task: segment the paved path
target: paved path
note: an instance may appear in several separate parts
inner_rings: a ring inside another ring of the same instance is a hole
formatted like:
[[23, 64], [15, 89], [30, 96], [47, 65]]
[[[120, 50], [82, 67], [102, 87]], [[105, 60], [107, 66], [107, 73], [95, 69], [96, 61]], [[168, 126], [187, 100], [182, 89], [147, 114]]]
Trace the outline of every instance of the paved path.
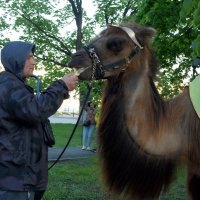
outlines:
[[[82, 158], [86, 158], [91, 156], [95, 156], [97, 154], [92, 151], [90, 151], [82, 150], [81, 147], [68, 147], [65, 151], [61, 158], [60, 157], [60, 161], [61, 161], [69, 159]], [[56, 148], [52, 147], [54, 148], [49, 148], [48, 161], [55, 161], [58, 157], [62, 151], [64, 149], [62, 148]]]
[[79, 116], [53, 116], [49, 117], [49, 119], [51, 123], [56, 123], [54, 124], [59, 123], [60, 123], [64, 124], [62, 123], [67, 124], [76, 124], [78, 117]]
[[[69, 159], [82, 158], [86, 158], [90, 156], [94, 156], [97, 154], [91, 151], [82, 150], [81, 147], [68, 147], [65, 151], [60, 160], [61, 161]], [[68, 123], [75, 124], [78, 116], [52, 116], [49, 118], [51, 123]], [[48, 161], [55, 161], [58, 157], [62, 151], [64, 147], [62, 148], [58, 148], [52, 147], [54, 148], [49, 148], [48, 159]]]

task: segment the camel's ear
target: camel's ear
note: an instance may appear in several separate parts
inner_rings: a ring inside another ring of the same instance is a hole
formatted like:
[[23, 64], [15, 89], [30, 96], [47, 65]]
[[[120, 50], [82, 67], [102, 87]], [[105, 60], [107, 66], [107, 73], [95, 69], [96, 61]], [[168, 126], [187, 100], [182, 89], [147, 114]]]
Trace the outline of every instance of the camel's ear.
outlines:
[[156, 30], [154, 28], [150, 27], [149, 28], [148, 26], [147, 31], [150, 37], [152, 37], [156, 34]]
[[141, 31], [141, 36], [142, 34], [144, 38], [151, 38], [155, 35], [156, 31], [155, 29], [151, 27], [148, 27], [146, 28]]

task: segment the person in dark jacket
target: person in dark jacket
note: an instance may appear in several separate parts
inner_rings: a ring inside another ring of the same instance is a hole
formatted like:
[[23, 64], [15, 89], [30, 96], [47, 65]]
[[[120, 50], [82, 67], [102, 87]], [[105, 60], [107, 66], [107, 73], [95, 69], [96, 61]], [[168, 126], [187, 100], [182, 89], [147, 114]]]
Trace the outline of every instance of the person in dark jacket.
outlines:
[[33, 71], [36, 63], [34, 57], [35, 45], [30, 43], [19, 41], [14, 41], [6, 44], [1, 52], [1, 61], [5, 69], [6, 70], [0, 73], [0, 200], [40, 200], [47, 186], [48, 178], [48, 147], [44, 141], [43, 136], [43, 129], [42, 125], [50, 116], [54, 114], [61, 105], [64, 99], [68, 98], [69, 96], [68, 92], [74, 90], [76, 86], [78, 78], [75, 74], [67, 74], [61, 79], [56, 81], [41, 93], [39, 97], [35, 97], [33, 88], [32, 88], [26, 84], [26, 79], [33, 75]]

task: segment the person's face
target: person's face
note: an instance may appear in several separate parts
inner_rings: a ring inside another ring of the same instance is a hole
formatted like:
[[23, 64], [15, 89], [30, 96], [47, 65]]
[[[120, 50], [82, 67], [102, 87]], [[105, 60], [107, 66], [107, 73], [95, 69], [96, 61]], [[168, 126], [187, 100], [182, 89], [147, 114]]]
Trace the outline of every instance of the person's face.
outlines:
[[33, 73], [35, 66], [36, 63], [34, 57], [33, 58], [33, 54], [31, 51], [28, 55], [27, 60], [26, 58], [25, 65], [23, 70], [23, 74], [24, 78], [27, 78], [31, 76], [32, 74], [33, 76]]

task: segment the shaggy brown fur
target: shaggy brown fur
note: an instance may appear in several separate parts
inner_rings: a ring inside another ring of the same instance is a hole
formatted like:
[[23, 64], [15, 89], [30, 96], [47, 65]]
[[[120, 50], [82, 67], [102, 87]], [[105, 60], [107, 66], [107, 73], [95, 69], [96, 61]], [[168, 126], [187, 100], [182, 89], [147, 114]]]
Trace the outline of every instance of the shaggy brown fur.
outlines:
[[[176, 163], [175, 159], [166, 159], [163, 157], [155, 158], [142, 151], [130, 136], [129, 132], [125, 126], [124, 105], [123, 86], [115, 83], [121, 83], [119, 79], [109, 81], [107, 86], [103, 103], [103, 109], [101, 114], [101, 118], [99, 130], [100, 152], [102, 160], [104, 177], [111, 192], [125, 195], [126, 194], [139, 199], [153, 199], [159, 196], [160, 192], [166, 189], [172, 178]], [[122, 199], [126, 198], [123, 195]]]
[[[120, 72], [124, 65], [122, 65], [117, 69], [112, 69], [106, 70], [105, 75], [107, 82], [102, 103], [102, 110], [100, 119], [99, 136], [99, 152], [101, 157], [103, 177], [109, 190], [115, 199], [148, 200], [153, 200], [158, 198], [161, 192], [166, 191], [173, 178], [176, 168], [181, 164], [185, 165], [188, 169], [188, 189], [192, 200], [200, 199], [200, 193], [198, 189], [200, 185], [200, 121], [195, 112], [191, 103], [189, 96], [188, 88], [184, 89], [183, 93], [172, 99], [165, 101], [161, 98], [155, 86], [154, 81], [155, 74], [157, 70], [157, 63], [149, 41], [155, 32], [152, 28], [144, 27], [134, 23], [130, 23], [121, 26], [129, 27], [135, 32], [137, 40], [144, 48], [132, 58], [130, 63], [128, 64], [125, 72]], [[101, 60], [104, 66], [127, 57], [135, 46], [133, 42], [125, 32], [119, 28], [115, 27], [109, 27], [96, 38], [92, 42], [98, 51]], [[82, 80], [88, 80], [91, 74], [91, 60], [86, 52], [82, 49], [73, 55], [69, 67], [86, 68], [88, 69], [79, 76]]]

